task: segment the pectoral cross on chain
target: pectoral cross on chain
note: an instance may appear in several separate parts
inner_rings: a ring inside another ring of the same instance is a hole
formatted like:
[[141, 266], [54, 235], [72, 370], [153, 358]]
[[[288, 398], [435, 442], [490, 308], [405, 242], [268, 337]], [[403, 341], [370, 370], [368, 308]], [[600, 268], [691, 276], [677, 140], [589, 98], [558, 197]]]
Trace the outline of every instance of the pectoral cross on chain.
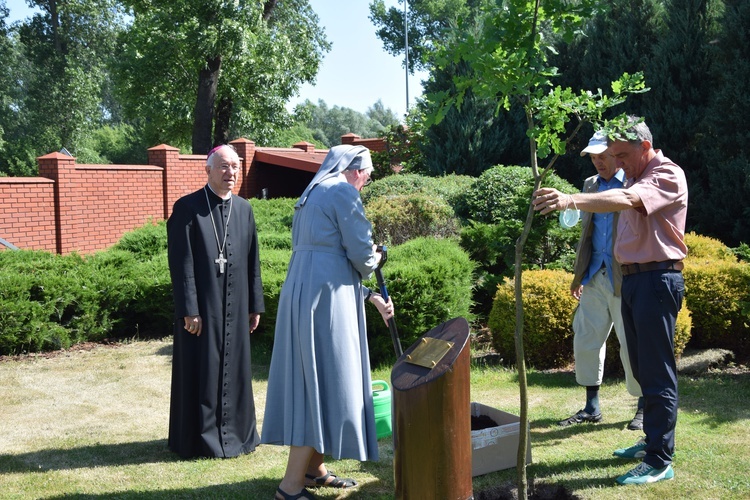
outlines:
[[218, 264], [219, 264], [219, 268], [220, 274], [223, 274], [225, 269], [225, 265], [228, 261], [224, 258], [223, 253], [219, 253], [219, 257], [213, 261]]

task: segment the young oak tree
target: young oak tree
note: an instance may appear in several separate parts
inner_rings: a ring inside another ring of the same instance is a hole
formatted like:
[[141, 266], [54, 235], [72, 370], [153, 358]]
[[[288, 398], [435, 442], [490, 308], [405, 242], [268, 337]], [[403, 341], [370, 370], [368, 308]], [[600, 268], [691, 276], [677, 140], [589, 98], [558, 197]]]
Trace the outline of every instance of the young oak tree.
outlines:
[[[556, 40], [570, 42], [585, 20], [591, 16], [599, 2], [592, 0], [573, 2], [566, 0], [506, 0], [485, 8], [482, 30], [475, 36], [472, 29], [461, 32], [466, 36], [453, 46], [438, 47], [437, 66], [444, 67], [463, 61], [473, 69], [469, 76], [455, 75], [455, 91], [431, 94], [425, 97], [438, 105], [429, 120], [439, 122], [453, 106], [460, 107], [467, 91], [497, 102], [496, 112], [509, 109], [514, 102], [522, 107], [526, 118], [530, 165], [534, 179], [534, 192], [539, 188], [559, 157], [565, 153], [567, 145], [585, 122], [592, 122], [596, 129], [603, 128], [611, 133], [623, 133], [625, 121], [624, 114], [612, 120], [604, 120], [605, 112], [624, 101], [628, 93], [646, 91], [642, 76], [625, 74], [612, 83], [612, 96], [607, 96], [599, 89], [595, 91], [577, 91], [552, 84], [558, 70], [547, 61]], [[520, 390], [520, 427], [523, 435], [528, 425], [528, 392], [523, 341], [522, 264], [523, 247], [529, 235], [534, 214], [533, 207], [530, 202], [522, 233], [516, 242], [514, 276], [516, 312], [515, 348]], [[517, 459], [517, 482], [519, 498], [527, 498], [526, 463], [527, 441], [520, 438]], [[547, 163], [540, 171], [539, 159], [546, 159]]]

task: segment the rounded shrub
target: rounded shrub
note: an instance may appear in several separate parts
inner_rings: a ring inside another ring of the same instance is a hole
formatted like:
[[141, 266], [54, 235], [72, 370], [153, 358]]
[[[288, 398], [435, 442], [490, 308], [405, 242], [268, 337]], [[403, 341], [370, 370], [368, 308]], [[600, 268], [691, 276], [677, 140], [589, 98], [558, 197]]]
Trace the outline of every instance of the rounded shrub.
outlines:
[[451, 174], [439, 177], [431, 177], [418, 174], [396, 174], [377, 180], [361, 192], [362, 200], [366, 207], [371, 201], [381, 197], [386, 197], [399, 195], [422, 194], [432, 198], [440, 198], [446, 201], [449, 205], [453, 206], [465, 191], [474, 184], [475, 178], [468, 176]]
[[[524, 348], [527, 362], [538, 369], [559, 368], [574, 362], [572, 321], [578, 302], [570, 295], [570, 284], [574, 275], [568, 272], [557, 270], [530, 270], [523, 272]], [[515, 305], [514, 284], [512, 278], [507, 278], [498, 288], [488, 322], [493, 336], [493, 347], [507, 360], [515, 364]], [[691, 336], [691, 312], [684, 301], [683, 306], [678, 314], [674, 342], [675, 356], [679, 358]], [[607, 359], [605, 363], [605, 372], [611, 375], [623, 373], [619, 356], [619, 344], [613, 330], [607, 341]]]
[[717, 239], [691, 233], [684, 235], [688, 251], [683, 272], [686, 285], [686, 298], [692, 312], [692, 334], [690, 346], [697, 348], [723, 348], [732, 350], [739, 361], [745, 361], [750, 359], [750, 289], [750, 264], [738, 261], [734, 252]]
[[373, 223], [373, 240], [379, 244], [398, 245], [412, 239], [420, 237], [434, 237], [441, 238], [457, 236], [459, 227], [454, 211], [443, 199], [415, 193], [407, 195], [384, 196], [372, 200], [368, 205], [366, 210], [368, 219]]
[[[692, 319], [692, 315], [685, 300], [683, 303], [676, 320], [675, 334], [674, 339], [674, 352], [676, 359], [680, 358], [691, 337]], [[605, 376], [615, 376], [624, 377], [624, 371], [619, 354], [619, 341], [613, 328], [607, 340], [607, 349], [604, 368]]]
[[[461, 230], [461, 245], [479, 265], [479, 279], [475, 290], [478, 314], [485, 316], [489, 314], [495, 292], [495, 285], [505, 276], [511, 276], [515, 267], [515, 244], [522, 231], [529, 209], [534, 183], [531, 168], [518, 166], [496, 166], [486, 171], [456, 200], [456, 212], [461, 219], [469, 221]], [[575, 253], [575, 245], [580, 236], [580, 226], [570, 229], [563, 229], [559, 226], [557, 217], [534, 214], [531, 231], [524, 247], [523, 264], [524, 269], [543, 268], [559, 268], [571, 271]], [[573, 193], [579, 190], [551, 172], [544, 184], [566, 193]]]
[[685, 242], [688, 249], [688, 253], [687, 260], [694, 266], [704, 262], [736, 262], [737, 258], [735, 254], [732, 250], [717, 239], [710, 237], [696, 234], [695, 232], [689, 232], [685, 234]]
[[[570, 295], [571, 274], [560, 270], [527, 270], [522, 273], [522, 295], [524, 315], [523, 340], [526, 362], [533, 367], [541, 369], [564, 367], [573, 361], [572, 316], [578, 301]], [[493, 347], [508, 363], [515, 364], [516, 359], [515, 348], [515, 287], [513, 278], [507, 278], [498, 286], [489, 317], [488, 325], [492, 333]]]

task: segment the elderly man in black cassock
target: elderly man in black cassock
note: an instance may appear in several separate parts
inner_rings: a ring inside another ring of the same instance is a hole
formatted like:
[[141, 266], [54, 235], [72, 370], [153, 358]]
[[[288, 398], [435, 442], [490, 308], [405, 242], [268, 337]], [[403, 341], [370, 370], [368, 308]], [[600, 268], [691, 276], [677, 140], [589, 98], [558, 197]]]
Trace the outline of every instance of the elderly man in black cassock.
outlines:
[[182, 457], [232, 457], [253, 451], [259, 442], [251, 378], [250, 334], [257, 328], [264, 306], [256, 228], [252, 209], [248, 201], [232, 194], [240, 168], [240, 159], [232, 146], [222, 145], [208, 153], [206, 169], [209, 182], [203, 188], [178, 200], [167, 223], [168, 254], [175, 306], [174, 345], [168, 446]]

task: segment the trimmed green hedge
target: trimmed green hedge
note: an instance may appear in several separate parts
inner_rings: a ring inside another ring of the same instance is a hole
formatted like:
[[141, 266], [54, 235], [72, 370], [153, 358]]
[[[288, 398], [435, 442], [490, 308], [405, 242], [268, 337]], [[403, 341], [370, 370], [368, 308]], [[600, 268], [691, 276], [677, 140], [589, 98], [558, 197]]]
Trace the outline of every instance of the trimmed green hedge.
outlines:
[[[13, 354], [66, 348], [76, 343], [107, 338], [123, 338], [171, 335], [174, 309], [166, 249], [166, 230], [164, 221], [157, 224], [150, 223], [126, 235], [112, 249], [83, 257], [75, 254], [64, 256], [32, 251], [0, 252], [0, 354]], [[422, 238], [389, 248], [389, 260], [384, 270], [398, 313], [397, 322], [405, 346], [438, 324], [457, 316], [469, 317], [473, 264], [455, 240]], [[266, 308], [258, 331], [253, 335], [254, 349], [271, 350], [279, 296], [291, 254], [291, 218], [294, 200], [253, 200], [261, 245], [261, 262]], [[374, 363], [391, 359], [393, 351], [388, 330], [374, 307], [367, 306], [372, 340], [371, 356]], [[374, 276], [368, 283], [375, 288]]]
[[[463, 317], [472, 322], [471, 303], [472, 274], [475, 266], [456, 241], [447, 239], [419, 238], [388, 249], [388, 259], [382, 270], [387, 289], [393, 300], [396, 313], [395, 322], [404, 350], [431, 329], [448, 320], [457, 317]], [[384, 362], [393, 363], [395, 355], [389, 329], [374, 306], [367, 305], [367, 320], [370, 354], [373, 363]], [[364, 283], [369, 287], [377, 290], [377, 283], [374, 275]]]
[[439, 238], [456, 237], [459, 232], [459, 223], [451, 206], [443, 198], [429, 196], [424, 194], [410, 194], [376, 198], [368, 204], [366, 210], [368, 218], [373, 223], [373, 240], [379, 244], [398, 245], [415, 238], [422, 237], [435, 237]]

